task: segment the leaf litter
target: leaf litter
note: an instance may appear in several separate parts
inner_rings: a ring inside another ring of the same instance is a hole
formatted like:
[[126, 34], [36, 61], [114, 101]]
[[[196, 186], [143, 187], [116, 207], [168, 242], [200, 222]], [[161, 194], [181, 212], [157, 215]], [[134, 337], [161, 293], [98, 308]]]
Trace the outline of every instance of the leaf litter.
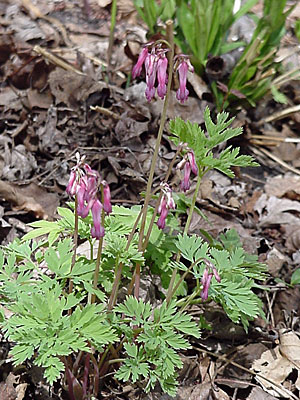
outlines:
[[[0, 91], [0, 198], [0, 240], [3, 245], [23, 234], [27, 223], [42, 218], [52, 220], [59, 204], [64, 204], [67, 199], [64, 193], [70, 168], [75, 164], [75, 151], [84, 151], [94, 168], [101, 167], [104, 176], [111, 185], [113, 198], [120, 204], [140, 203], [139, 193], [144, 189], [162, 105], [160, 100], [148, 104], [143, 96], [145, 83], [141, 82], [127, 86], [126, 79], [132, 67], [132, 60], [125, 55], [127, 44], [138, 54], [138, 44], [145, 41], [146, 31], [137, 21], [131, 2], [124, 0], [120, 6], [115, 47], [112, 59], [115, 79], [108, 82], [105, 78], [106, 55], [109, 31], [110, 2], [91, 1], [87, 19], [81, 2], [24, 1], [0, 1], [1, 32], [0, 39], [0, 69], [3, 81]], [[264, 299], [267, 321], [257, 319], [248, 335], [226, 319], [221, 310], [212, 310], [208, 316], [213, 328], [196, 345], [201, 344], [203, 352], [196, 351], [191, 355], [182, 355], [186, 367], [177, 399], [238, 398], [252, 400], [285, 398], [300, 390], [299, 365], [299, 288], [286, 285], [282, 281], [289, 282], [300, 261], [299, 177], [263, 153], [259, 153], [258, 160], [262, 166], [256, 170], [237, 171], [237, 179], [231, 180], [216, 172], [203, 181], [197, 205], [201, 213], [194, 213], [190, 231], [200, 233], [204, 228], [215, 238], [220, 232], [233, 228], [237, 229], [246, 250], [269, 263], [270, 279], [265, 283], [269, 290], [269, 297]], [[296, 113], [286, 114], [284, 119], [269, 117], [281, 110], [281, 106], [270, 101], [262, 101], [254, 111], [254, 119], [242, 113], [237, 117], [247, 133], [242, 139], [241, 146], [246, 149], [249, 144], [259, 150], [263, 144], [269, 152], [295, 169], [299, 168], [299, 117]], [[35, 382], [37, 398], [61, 398], [59, 389], [46, 397], [43, 379], [34, 380], [28, 371], [15, 371], [3, 351], [1, 361], [6, 362], [10, 368], [0, 384], [0, 399], [24, 399], [30, 392], [26, 382], [30, 379]], [[207, 103], [201, 97], [209, 92], [205, 82], [190, 78], [195, 93], [183, 107], [176, 100], [173, 92], [167, 118], [179, 117], [203, 124], [203, 111]], [[175, 150], [165, 134], [158, 165], [155, 171], [157, 178], [166, 171]], [[284, 91], [292, 106], [298, 105], [300, 89], [299, 81], [293, 81]], [[136, 388], [125, 387], [115, 398], [136, 398]], [[279, 333], [278, 343], [267, 333], [271, 328]], [[154, 392], [149, 398], [165, 399], [170, 397]], [[236, 368], [230, 361], [236, 362], [249, 371]], [[296, 52], [293, 63], [298, 66], [299, 58]], [[220, 354], [228, 354], [229, 361], [225, 362]], [[294, 49], [294, 43], [287, 45], [288, 50]], [[253, 381], [253, 371], [260, 374]], [[298, 5], [290, 18], [299, 12]], [[278, 330], [283, 326], [291, 331]], [[173, 179], [178, 179], [174, 170]]]

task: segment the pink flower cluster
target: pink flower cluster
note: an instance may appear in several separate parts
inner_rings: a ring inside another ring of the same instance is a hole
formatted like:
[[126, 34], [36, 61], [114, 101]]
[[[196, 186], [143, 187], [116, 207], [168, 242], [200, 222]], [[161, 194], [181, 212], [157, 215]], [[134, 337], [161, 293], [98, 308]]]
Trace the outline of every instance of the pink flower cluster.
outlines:
[[[145, 65], [147, 87], [145, 93], [146, 98], [150, 102], [155, 96], [155, 90], [156, 78], [157, 80], [157, 95], [163, 100], [167, 92], [168, 74], [167, 76], [168, 60], [165, 53], [169, 50], [161, 48], [161, 43], [153, 43], [151, 42], [145, 46], [140, 54], [137, 62], [133, 68], [132, 73], [133, 80], [140, 75], [142, 70], [142, 66]], [[189, 92], [186, 88], [188, 70], [193, 71], [193, 68], [187, 56], [183, 55], [175, 57], [174, 61], [176, 61], [175, 68], [179, 75], [179, 88], [176, 94], [177, 99], [182, 103], [187, 100]]]
[[216, 268], [212, 263], [212, 262], [204, 258], [204, 262], [206, 265], [201, 281], [203, 286], [202, 289], [201, 296], [202, 300], [207, 300], [208, 296], [208, 292], [211, 282], [213, 275], [217, 281], [217, 282], [221, 282], [221, 279]]
[[198, 167], [195, 158], [194, 152], [191, 150], [189, 150], [182, 160], [178, 165], [177, 168], [181, 169], [184, 165], [184, 177], [180, 185], [181, 190], [185, 192], [190, 189], [190, 177], [192, 172], [196, 177], [198, 174]]
[[[104, 236], [104, 228], [101, 224], [101, 220], [102, 208], [108, 215], [112, 211], [110, 191], [107, 181], [101, 180], [99, 173], [91, 168], [88, 164], [84, 163], [84, 159], [80, 160], [77, 156], [78, 161], [76, 166], [72, 168], [69, 181], [67, 186], [66, 191], [70, 196], [77, 196], [77, 214], [83, 218], [86, 218], [91, 210], [93, 219], [93, 225], [91, 231], [91, 236], [98, 239]], [[97, 194], [100, 186], [102, 186], [103, 194], [103, 205], [100, 201]]]
[[176, 207], [174, 199], [172, 197], [172, 191], [168, 184], [166, 183], [162, 183], [161, 186], [162, 187], [163, 195], [160, 204], [158, 208], [158, 212], [160, 216], [157, 222], [157, 226], [161, 229], [164, 229], [169, 209], [175, 209]]

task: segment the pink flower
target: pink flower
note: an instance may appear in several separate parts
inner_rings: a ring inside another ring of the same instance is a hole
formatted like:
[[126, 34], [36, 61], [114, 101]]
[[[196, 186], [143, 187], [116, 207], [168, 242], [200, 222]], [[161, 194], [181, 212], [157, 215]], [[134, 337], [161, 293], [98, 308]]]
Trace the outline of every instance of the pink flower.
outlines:
[[188, 70], [192, 72], [194, 71], [194, 69], [190, 62], [188, 57], [184, 55], [178, 55], [180, 56], [175, 56], [180, 60], [179, 64], [176, 69], [178, 71], [179, 77], [179, 88], [176, 93], [176, 98], [182, 103], [187, 100], [189, 93], [189, 92], [186, 87], [187, 79], [187, 74]]
[[190, 189], [190, 182], [191, 166], [189, 162], [187, 161], [184, 166], [184, 177], [180, 185], [181, 190], [185, 192]]
[[171, 190], [165, 194], [167, 205], [168, 209], [175, 209], [176, 207], [176, 205], [174, 199], [173, 199]]
[[75, 169], [72, 169], [70, 175], [69, 181], [67, 186], [66, 191], [70, 196], [74, 196], [76, 193], [78, 184], [77, 179], [77, 174]]
[[89, 209], [86, 209], [85, 204], [86, 182], [85, 184], [83, 177], [80, 182], [78, 191], [77, 192], [77, 202], [78, 206], [77, 207], [77, 211], [78, 215], [84, 218], [88, 215]]
[[149, 102], [154, 98], [155, 94], [155, 86], [157, 67], [157, 61], [156, 57], [154, 53], [152, 53], [147, 55], [145, 62], [146, 75], [146, 79], [147, 87], [145, 93], [146, 97]]
[[157, 222], [157, 225], [159, 229], [163, 229], [165, 228], [166, 218], [168, 214], [167, 202], [166, 201], [165, 196], [163, 196], [161, 200], [161, 202], [159, 206], [158, 211], [160, 214], [160, 216]]
[[191, 170], [196, 177], [198, 174], [198, 167], [195, 160], [195, 156], [193, 151], [189, 151], [188, 154], [188, 156], [189, 162], [191, 166]]
[[[208, 274], [205, 280], [202, 277], [202, 282], [203, 286], [202, 290], [201, 295], [202, 300], [207, 300], [208, 296], [208, 292], [213, 274], [211, 273], [209, 274]], [[203, 276], [204, 278], [204, 275]]]
[[109, 186], [106, 181], [102, 181], [103, 187], [103, 205], [104, 211], [108, 214], [110, 214], [112, 211], [111, 199], [110, 190]]
[[91, 209], [92, 213], [93, 221], [93, 225], [91, 231], [91, 236], [94, 238], [99, 239], [104, 236], [105, 232], [104, 228], [101, 224], [102, 205], [100, 201], [96, 199], [93, 204]]
[[157, 75], [158, 83], [157, 92], [158, 96], [163, 100], [165, 96], [167, 91], [167, 80], [168, 82], [167, 71], [168, 61], [167, 57], [164, 55], [159, 58], [159, 59], [157, 63]]
[[142, 68], [143, 65], [148, 54], [148, 48], [146, 47], [144, 47], [139, 56], [137, 62], [133, 68], [132, 73], [132, 78], [134, 79], [141, 74]]
[[182, 61], [178, 67], [177, 69], [179, 76], [179, 88], [176, 93], [176, 98], [182, 103], [183, 103], [187, 100], [189, 93], [189, 92], [186, 88], [187, 77], [188, 67], [187, 63], [184, 61]]
[[208, 293], [212, 278], [214, 276], [217, 281], [217, 282], [221, 282], [221, 279], [218, 273], [216, 268], [210, 260], [206, 259], [203, 259], [204, 263], [206, 264], [201, 281], [203, 286], [202, 289], [201, 296], [202, 300], [207, 300], [208, 296]]
[[175, 209], [176, 207], [174, 199], [172, 197], [172, 191], [168, 184], [166, 183], [161, 183], [163, 194], [162, 198], [158, 208], [158, 212], [160, 216], [157, 222], [157, 227], [158, 225], [159, 229], [164, 229], [169, 209]]
[[216, 281], [220, 283], [221, 281], [221, 279], [216, 268], [213, 266], [212, 271], [213, 269], [213, 274], [215, 277], [215, 279], [218, 280]]

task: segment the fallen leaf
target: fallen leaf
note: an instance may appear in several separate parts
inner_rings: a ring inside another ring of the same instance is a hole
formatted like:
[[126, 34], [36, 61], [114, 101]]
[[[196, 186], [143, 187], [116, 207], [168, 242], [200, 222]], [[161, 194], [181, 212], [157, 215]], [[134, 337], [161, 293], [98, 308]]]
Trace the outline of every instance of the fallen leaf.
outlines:
[[14, 385], [16, 382], [16, 378], [11, 372], [7, 377], [5, 381], [0, 383], [0, 399], [3, 400], [17, 400], [17, 393], [15, 388]]
[[283, 384], [286, 379], [293, 369], [298, 369], [299, 374], [299, 368], [298, 364], [300, 359], [300, 340], [292, 331], [287, 333], [281, 333], [280, 338], [280, 345], [276, 346], [274, 349], [265, 351], [259, 360], [255, 360], [252, 366], [252, 368], [255, 372], [260, 374], [260, 376], [256, 376], [256, 380], [261, 384], [265, 391], [266, 391], [273, 396], [278, 397], [291, 398], [291, 393], [289, 390], [284, 388]]
[[33, 213], [37, 218], [46, 219], [51, 218], [55, 215], [56, 209], [59, 203], [58, 198], [56, 194], [49, 193], [44, 189], [33, 183], [29, 185], [20, 186], [0, 180], [0, 198], [3, 198], [7, 201], [17, 210], [24, 210]]
[[285, 175], [281, 175], [268, 179], [265, 188], [265, 193], [270, 196], [275, 196], [279, 198], [286, 197], [292, 200], [300, 200], [300, 177], [292, 175], [287, 174]]
[[250, 395], [247, 398], [247, 400], [277, 400], [276, 397], [273, 396], [269, 394], [264, 391], [259, 387], [254, 387], [251, 391]]
[[9, 181], [13, 181], [24, 180], [30, 177], [33, 172], [37, 170], [37, 163], [33, 155], [27, 150], [23, 144], [19, 144], [12, 149], [11, 152], [7, 151], [5, 153], [5, 165], [2, 171], [2, 178]]
[[257, 201], [253, 207], [254, 211], [258, 212], [260, 218], [259, 227], [266, 227], [274, 225], [289, 224], [299, 224], [300, 222], [299, 218], [289, 211], [295, 211], [300, 212], [300, 204], [299, 202], [287, 199], [280, 199], [274, 196], [269, 196], [264, 193]]
[[298, 336], [293, 332], [292, 331], [286, 332], [284, 332], [280, 331], [280, 350], [281, 354], [289, 360], [294, 366], [300, 370], [300, 340]]

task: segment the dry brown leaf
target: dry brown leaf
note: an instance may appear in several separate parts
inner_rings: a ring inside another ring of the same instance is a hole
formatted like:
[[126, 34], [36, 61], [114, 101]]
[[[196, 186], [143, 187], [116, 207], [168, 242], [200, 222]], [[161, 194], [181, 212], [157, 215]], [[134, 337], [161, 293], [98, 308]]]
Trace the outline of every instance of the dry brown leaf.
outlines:
[[294, 224], [296, 225], [300, 223], [299, 218], [288, 211], [295, 211], [300, 212], [300, 202], [294, 201], [287, 199], [280, 199], [274, 196], [269, 196], [264, 193], [257, 201], [253, 207], [254, 211], [258, 212], [260, 218], [259, 227], [267, 227], [273, 225], [290, 224]]
[[24, 383], [17, 385], [16, 389], [17, 395], [17, 396], [16, 400], [21, 400], [25, 399], [26, 390], [27, 390], [28, 383]]
[[[259, 360], [255, 360], [252, 366], [252, 368], [255, 372], [260, 374], [260, 376], [256, 376], [256, 380], [260, 382], [264, 389], [273, 396], [278, 397], [290, 398], [291, 394], [289, 391], [282, 386], [287, 377], [292, 371], [293, 369], [297, 369], [299, 375], [300, 367], [300, 340], [296, 334], [292, 332], [288, 332], [280, 331], [280, 344], [275, 349], [264, 352]], [[266, 377], [269, 381], [265, 380]], [[281, 385], [281, 388], [277, 387]]]
[[293, 332], [291, 331], [283, 333], [281, 330], [280, 335], [280, 350], [281, 354], [289, 360], [294, 366], [300, 370], [300, 340], [298, 336]]
[[281, 175], [268, 179], [265, 187], [265, 191], [267, 195], [271, 196], [275, 196], [280, 198], [282, 197], [286, 197], [292, 200], [300, 200], [300, 177], [293, 175], [287, 174], [285, 175]]
[[49, 193], [44, 189], [33, 183], [29, 185], [20, 186], [0, 180], [0, 198], [3, 198], [10, 203], [17, 210], [24, 210], [32, 213], [37, 217], [35, 218], [47, 219], [54, 216], [59, 202], [56, 194]]
[[5, 165], [2, 172], [2, 178], [11, 181], [24, 180], [30, 177], [33, 172], [37, 169], [37, 163], [33, 155], [29, 152], [28, 152], [23, 144], [19, 144], [10, 151], [7, 149], [5, 149]]
[[15, 388], [14, 385], [16, 382], [16, 376], [14, 376], [11, 372], [7, 377], [5, 381], [0, 383], [0, 399], [3, 400], [17, 400], [17, 393]]
[[[289, 398], [285, 390], [284, 390], [264, 379], [265, 378], [271, 381], [280, 386], [284, 382], [286, 378], [292, 371], [294, 367], [289, 360], [282, 356], [279, 349], [279, 345], [275, 349], [264, 352], [259, 360], [255, 360], [252, 366], [252, 368], [255, 372], [260, 374], [260, 376], [256, 376], [256, 379], [268, 393], [276, 397], [280, 397]], [[260, 377], [263, 376], [264, 378]]]
[[51, 95], [49, 91], [44, 92], [40, 92], [36, 89], [29, 89], [27, 93], [28, 98], [28, 102], [31, 109], [35, 107], [46, 109], [50, 109], [49, 108], [52, 104], [53, 100]]
[[247, 400], [277, 400], [275, 397], [269, 394], [264, 391], [259, 387], [254, 387], [251, 392], [249, 396], [248, 395]]
[[266, 263], [268, 266], [268, 271], [272, 276], [277, 278], [280, 270], [285, 262], [287, 262], [287, 257], [274, 247], [271, 251], [268, 252], [267, 257]]

